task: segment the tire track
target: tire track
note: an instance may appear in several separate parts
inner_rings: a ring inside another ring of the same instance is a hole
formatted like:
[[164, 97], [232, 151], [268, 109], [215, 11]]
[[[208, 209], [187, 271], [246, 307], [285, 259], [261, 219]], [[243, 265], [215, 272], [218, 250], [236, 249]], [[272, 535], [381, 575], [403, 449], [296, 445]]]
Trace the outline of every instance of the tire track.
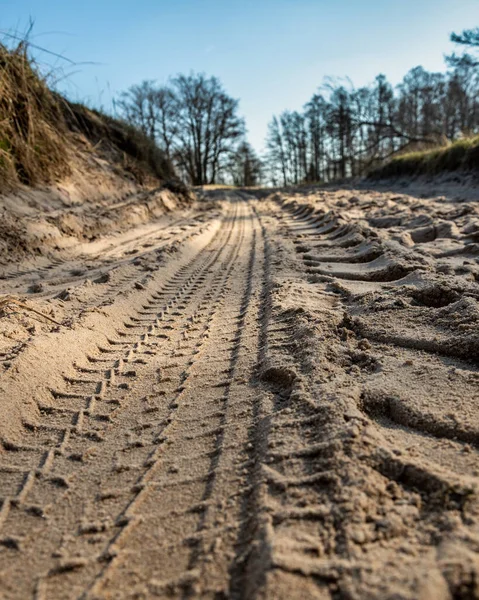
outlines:
[[[477, 468], [477, 420], [476, 416], [477, 378], [473, 335], [467, 332], [476, 319], [475, 284], [449, 277], [447, 283], [430, 257], [406, 276], [386, 284], [383, 272], [376, 283], [362, 265], [381, 260], [376, 254], [383, 248], [389, 253], [396, 251], [384, 233], [379, 241], [373, 230], [353, 224], [342, 225], [336, 217], [334, 229], [319, 220], [305, 227], [297, 223], [314, 221], [312, 210], [290, 207], [296, 216], [282, 218], [285, 238], [292, 238], [310, 281], [320, 295], [343, 295], [343, 319], [327, 324], [327, 314], [316, 313], [323, 343], [315, 348], [326, 371], [311, 388], [295, 391], [277, 415], [273, 415], [269, 438], [270, 445], [263, 476], [265, 481], [263, 544], [263, 560], [269, 566], [256, 573], [256, 584], [248, 597], [265, 597], [279, 593], [300, 597], [389, 597], [390, 589], [401, 589], [405, 597], [416, 597], [415, 577], [435, 569], [441, 579], [439, 595], [468, 598], [477, 572], [473, 566], [451, 577], [455, 555], [443, 549], [447, 542], [460, 551], [464, 566], [475, 560], [477, 531], [471, 520], [477, 505]], [[408, 268], [413, 265], [422, 245], [429, 240], [412, 229]], [[385, 565], [394, 566], [395, 585], [375, 584]], [[397, 544], [418, 558], [414, 566], [397, 558]], [[452, 525], [455, 513], [471, 526], [465, 543], [461, 525]], [[458, 336], [452, 325], [455, 317], [464, 334]], [[430, 544], [441, 557], [426, 556]], [[451, 523], [447, 534], [443, 534], [443, 523]]]
[[[15, 444], [4, 440], [7, 461], [3, 461], [0, 473], [2, 504], [0, 523], [6, 531], [3, 539], [7, 547], [9, 539], [21, 539], [33, 524], [24, 522], [25, 515], [42, 517], [47, 513], [46, 506], [28, 500], [29, 496], [40, 497], [53, 495], [53, 489], [68, 489], [69, 482], [58, 477], [48, 478], [54, 463], [60, 458], [68, 462], [66, 470], [70, 470], [73, 463], [81, 464], [92, 450], [85, 446], [85, 440], [101, 442], [111, 423], [125, 407], [126, 398], [118, 398], [118, 390], [129, 389], [133, 372], [128, 366], [146, 361], [143, 356], [150, 354], [149, 346], [157, 347], [157, 339], [164, 340], [166, 335], [158, 330], [161, 321], [182, 302], [186, 295], [194, 295], [205, 279], [205, 275], [215, 263], [224, 246], [232, 235], [235, 219], [227, 219], [227, 226], [199, 253], [198, 257], [172, 277], [170, 284], [175, 286], [168, 291], [169, 285], [164, 286], [166, 294], [160, 293], [150, 299], [147, 305], [150, 325], [142, 324], [140, 331], [133, 334], [128, 331], [119, 332], [120, 338], [132, 338], [127, 341], [111, 340], [106, 348], [100, 348], [99, 356], [89, 358], [89, 366], [77, 368], [78, 376], [66, 381], [68, 390], [53, 390], [55, 408], [39, 407], [44, 416], [39, 424], [26, 424], [26, 440], [24, 444]], [[213, 251], [212, 243], [219, 244], [219, 250]], [[11, 472], [17, 475], [12, 479]]]
[[[241, 244], [235, 249], [234, 279], [222, 302], [229, 308], [227, 314], [220, 313], [210, 329], [210, 336], [184, 383], [178, 419], [154, 468], [158, 468], [157, 483], [152, 482], [152, 490], [147, 490], [142, 510], [146, 518], [133, 531], [130, 544], [137, 547], [146, 536], [151, 538], [152, 522], [165, 530], [165, 541], [157, 540], [152, 546], [152, 566], [143, 570], [148, 577], [135, 587], [134, 578], [130, 580], [130, 589], [143, 594], [196, 594], [200, 584], [203, 594], [227, 589], [229, 556], [239, 503], [235, 498], [245, 483], [242, 476], [246, 454], [244, 446], [247, 442], [246, 434], [254, 391], [248, 388], [247, 379], [253, 366], [254, 358], [248, 351], [249, 344], [254, 342], [254, 311], [253, 286], [258, 270], [256, 255], [256, 232], [249, 214], [245, 214], [245, 244], [251, 248], [247, 254]], [[141, 556], [126, 555], [93, 589], [93, 597], [120, 593], [116, 583], [117, 571], [131, 578], [136, 568], [140, 570]], [[218, 360], [213, 372], [207, 371], [211, 358], [218, 356], [219, 349], [225, 357]], [[196, 379], [201, 391], [197, 395], [197, 388], [189, 387]], [[237, 490], [225, 505], [225, 499]], [[163, 508], [158, 508], [157, 495]], [[154, 568], [161, 564], [161, 572]]]
[[[162, 475], [165, 463], [168, 463], [168, 451], [171, 444], [170, 436], [175, 434], [175, 430], [182, 427], [191, 428], [191, 423], [180, 416], [183, 405], [189, 405], [188, 388], [198, 369], [210, 340], [215, 323], [224, 304], [227, 291], [230, 286], [236, 257], [242, 246], [243, 226], [241, 222], [236, 234], [238, 238], [231, 242], [224, 261], [215, 273], [212, 283], [199, 304], [199, 313], [193, 315], [194, 330], [197, 334], [180, 337], [179, 348], [172, 349], [171, 360], [181, 360], [183, 367], [179, 370], [177, 364], [166, 364], [163, 368], [168, 374], [179, 371], [175, 385], [161, 390], [165, 394], [164, 398], [172, 408], [159, 427], [154, 427], [154, 445], [143, 462], [143, 468], [134, 474], [134, 478], [131, 483], [135, 496], [122, 512], [126, 525], [108, 545], [107, 554], [112, 559], [106, 570], [99, 575], [92, 588], [85, 596], [107, 593], [102, 590], [115, 580], [115, 569], [121, 569], [123, 547], [128, 545], [132, 536], [143, 535], [135, 530], [141, 527], [141, 514], [149, 511], [141, 507], [146, 506], [160, 494], [170, 475], [168, 470]], [[174, 318], [175, 330], [181, 329], [178, 319]], [[163, 382], [169, 383], [173, 377], [168, 376]], [[187, 486], [189, 481], [186, 476], [184, 482]], [[186, 460], [180, 456], [174, 460]], [[161, 482], [161, 476], [165, 477], [165, 483]], [[221, 385], [217, 389], [221, 394]], [[182, 485], [173, 482], [173, 486]], [[120, 592], [116, 590], [115, 595]]]
[[[291, 402], [299, 398], [295, 394], [297, 376], [289, 349], [295, 326], [290, 317], [280, 317], [274, 309], [272, 295], [273, 283], [271, 262], [274, 252], [268, 239], [267, 231], [258, 213], [264, 247], [265, 260], [261, 286], [261, 304], [259, 308], [259, 325], [257, 353], [258, 379], [252, 422], [248, 435], [249, 460], [246, 480], [250, 483], [248, 493], [243, 497], [241, 510], [242, 522], [235, 544], [235, 555], [230, 568], [230, 582], [227, 596], [235, 599], [277, 597], [312, 597], [302, 582], [290, 581], [285, 585], [284, 577], [280, 585], [275, 578], [278, 572], [287, 573], [289, 563], [282, 560], [278, 550], [282, 544], [282, 532], [277, 525], [286, 519], [285, 515], [292, 515], [295, 527], [299, 514], [294, 519], [296, 497], [288, 498], [288, 487], [306, 486], [316, 483], [317, 475], [295, 478], [287, 478], [277, 470], [273, 448], [283, 443], [285, 439], [299, 441], [304, 448], [305, 437], [291, 429], [291, 417], [283, 418]], [[311, 529], [311, 523], [305, 518], [307, 528]], [[297, 529], [291, 532], [294, 540]], [[306, 449], [305, 456], [308, 461], [309, 453]], [[311, 587], [317, 592], [315, 584]]]
[[[4, 450], [0, 456], [0, 569], [5, 600], [36, 596], [37, 600], [128, 598], [334, 599], [356, 597], [392, 597], [383, 574], [386, 567], [404, 598], [415, 598], [419, 579], [431, 568], [442, 597], [467, 597], [474, 584], [476, 486], [471, 478], [478, 440], [471, 401], [456, 390], [471, 396], [477, 383], [476, 366], [435, 353], [410, 350], [365, 334], [371, 305], [374, 318], [404, 314], [387, 304], [407, 287], [410, 313], [425, 319], [418, 340], [428, 328], [427, 314], [433, 311], [447, 330], [449, 311], [462, 292], [455, 287], [438, 296], [422, 283], [426, 275], [413, 273], [415, 283], [372, 281], [370, 264], [391, 257], [387, 236], [375, 236], [372, 221], [309, 206], [281, 207], [281, 217], [266, 203], [241, 193], [230, 195], [221, 227], [189, 261], [185, 257], [165, 282], [153, 274], [144, 293], [123, 301], [128, 314], [113, 336], [68, 371], [47, 405], [39, 405], [39, 420], [26, 424], [22, 441], [3, 440]], [[465, 326], [476, 305], [470, 295], [460, 309]], [[455, 421], [443, 405], [452, 400], [459, 416]], [[346, 269], [360, 273], [359, 286]], [[403, 377], [408, 382], [399, 395], [397, 385]], [[405, 266], [416, 265], [414, 249]], [[415, 401], [417, 390], [428, 405]], [[416, 230], [418, 244], [425, 237]]]
[[[347, 297], [350, 313], [358, 315], [349, 319], [346, 325], [357, 334], [373, 343], [377, 343], [475, 362], [475, 338], [468, 343], [463, 340], [455, 341], [440, 329], [431, 328], [419, 336], [414, 332], [396, 333], [393, 328], [378, 327], [375, 322], [369, 322], [361, 317], [361, 311], [357, 309], [357, 298], [363, 293], [385, 291], [410, 287], [412, 297], [426, 306], [431, 302], [430, 308], [443, 308], [443, 313], [447, 306], [460, 298], [476, 298], [477, 286], [471, 285], [462, 294], [451, 292], [447, 287], [427, 282], [424, 259], [410, 258], [406, 261], [394, 258], [394, 254], [401, 255], [399, 246], [390, 248], [376, 238], [372, 229], [353, 225], [341, 226], [342, 218], [321, 209], [316, 211], [311, 207], [299, 207], [277, 200], [277, 204], [289, 215], [283, 220], [288, 232], [298, 232], [296, 222], [307, 223], [327, 221], [326, 230], [310, 225], [307, 237], [309, 246], [304, 247], [303, 234], [296, 240], [296, 250], [301, 254], [307, 273], [317, 282], [331, 282], [335, 289]], [[365, 286], [363, 290], [346, 287], [355, 282]], [[317, 249], [314, 254], [311, 250], [309, 238], [313, 239]], [[344, 239], [355, 241], [344, 249]], [[451, 299], [441, 304], [441, 296]], [[412, 329], [419, 328], [415, 324]]]
[[[237, 355], [240, 342], [237, 338], [238, 328], [242, 326], [247, 310], [247, 296], [251, 294], [252, 278], [252, 270], [254, 262], [254, 244], [250, 255], [245, 296], [242, 300], [235, 287], [229, 293], [227, 284], [235, 273], [243, 278], [243, 267], [238, 262], [238, 256], [242, 257], [245, 221], [249, 214], [243, 214], [238, 217], [238, 225], [232, 224], [216, 255], [208, 259], [201, 272], [196, 273], [203, 287], [203, 295], [196, 289], [189, 290], [192, 306], [196, 306], [195, 311], [191, 306], [188, 315], [174, 314], [178, 311], [182, 314], [184, 306], [179, 299], [175, 310], [170, 301], [170, 310], [166, 309], [163, 321], [163, 336], [170, 335], [171, 339], [169, 345], [172, 346], [170, 357], [171, 361], [159, 367], [160, 371], [165, 374], [160, 382], [164, 389], [154, 391], [152, 395], [154, 400], [144, 408], [145, 414], [152, 415], [157, 419], [162, 414], [160, 429], [154, 427], [151, 422], [137, 425], [141, 428], [147, 426], [146, 431], [154, 429], [151, 438], [157, 448], [153, 454], [139, 459], [139, 463], [149, 467], [140, 478], [137, 468], [131, 465], [115, 465], [115, 478], [119, 478], [123, 482], [114, 489], [134, 489], [139, 497], [136, 501], [141, 507], [144, 503], [142, 497], [144, 490], [149, 487], [149, 478], [153, 477], [155, 464], [162, 464], [161, 458], [153, 456], [164, 444], [169, 428], [178, 426], [182, 423], [184, 427], [190, 428], [193, 416], [178, 420], [177, 411], [180, 406], [189, 404], [185, 397], [189, 394], [188, 387], [190, 381], [202, 376], [202, 361], [209, 364], [209, 355], [217, 350], [217, 341], [210, 340], [211, 328], [215, 328], [215, 322], [225, 301], [225, 295], [229, 294], [227, 299], [235, 302], [241, 300], [240, 315], [240, 323], [230, 334], [221, 332], [225, 322], [221, 320], [216, 324], [216, 328], [224, 338], [220, 347], [230, 348], [223, 362], [225, 368], [220, 371], [225, 373], [226, 379], [217, 381], [217, 375], [215, 370], [212, 384], [205, 383], [207, 390], [214, 390], [213, 394], [222, 402], [229, 387], [228, 376], [231, 370], [230, 360], [242, 361]], [[114, 518], [110, 520], [119, 530], [108, 545], [109, 549], [102, 551], [97, 559], [87, 559], [77, 560], [77, 554], [82, 554], [90, 542], [89, 537], [100, 538], [104, 527], [108, 536], [110, 528], [94, 522], [81, 525], [80, 530], [84, 532], [80, 537], [85, 541], [72, 545], [72, 550], [67, 552], [68, 544], [59, 541], [60, 553], [68, 552], [68, 558], [63, 557], [55, 561], [56, 565], [50, 568], [47, 575], [40, 578], [38, 585], [38, 595], [46, 597], [53, 593], [55, 597], [61, 597], [61, 590], [67, 585], [71, 590], [71, 580], [78, 570], [78, 576], [82, 582], [89, 572], [93, 573], [101, 561], [113, 560], [123, 537], [129, 538], [130, 511], [136, 510], [137, 505], [134, 500]], [[145, 321], [152, 318], [152, 311], [157, 309], [150, 308], [149, 303], [130, 322], [118, 340], [111, 340], [109, 345], [98, 358], [91, 357], [89, 365], [82, 368], [83, 378], [96, 374], [97, 361], [107, 362], [106, 366], [110, 367], [113, 357], [107, 355], [117, 352], [116, 346], [126, 344], [120, 339], [131, 334], [132, 329], [144, 326]], [[225, 422], [222, 426], [225, 416], [225, 410], [212, 412], [205, 420], [211, 425], [210, 430], [205, 430], [196, 438], [202, 441], [212, 435], [211, 442], [218, 447], [222, 445], [220, 441], [228, 428]], [[130, 356], [126, 357], [123, 349], [123, 366], [126, 371], [122, 373], [114, 372], [114, 380], [120, 385], [131, 377], [130, 367], [134, 362], [132, 351], [140, 358], [147, 352], [150, 343], [142, 339], [145, 352], [139, 353], [137, 345], [129, 350]], [[139, 415], [136, 405], [130, 401], [131, 408], [122, 404], [119, 410], [116, 402], [114, 402], [116, 413], [113, 418], [113, 423], [128, 420], [129, 425], [133, 421], [138, 423], [140, 416], [134, 417], [130, 410], [135, 409]], [[92, 451], [88, 448], [83, 453], [77, 448], [68, 447], [68, 452], [76, 450], [69, 455], [70, 459], [77, 460], [82, 465], [82, 460], [89, 460], [85, 456]], [[57, 400], [61, 398], [67, 402], [77, 401], [77, 391], [74, 387], [67, 392], [56, 392]], [[144, 449], [148, 446], [143, 439], [140, 444], [132, 443], [132, 451], [137, 455], [145, 453]], [[170, 288], [177, 291], [178, 283], [174, 280], [165, 285], [165, 292], [171, 295]], [[76, 380], [70, 381], [71, 386], [79, 386], [90, 385], [90, 380]], [[228, 254], [221, 263], [217, 265], [218, 256], [225, 247], [229, 247]], [[105, 447], [112, 435], [107, 431], [103, 435], [101, 447]], [[105, 501], [115, 500], [119, 497], [114, 493], [105, 493]], [[249, 228], [247, 235], [250, 244], [256, 234]], [[209, 348], [207, 357], [202, 358], [204, 343]], [[169, 404], [171, 412], [163, 413], [164, 402]], [[82, 483], [76, 482], [70, 489], [80, 489]], [[231, 318], [231, 311], [220, 316], [224, 319]], [[108, 424], [110, 420], [102, 413], [101, 420]], [[248, 325], [254, 329], [254, 318]], [[180, 377], [174, 382], [176, 372]], [[220, 468], [219, 473], [229, 470]], [[191, 435], [193, 445], [196, 437]], [[186, 293], [183, 302], [187, 304]], [[73, 515], [78, 522], [79, 515]], [[162, 349], [163, 356], [167, 349]], [[61, 502], [54, 506], [61, 507]], [[110, 368], [108, 378], [112, 375]], [[162, 403], [157, 405], [158, 398]], [[202, 324], [206, 318], [206, 326]], [[131, 518], [132, 526], [135, 519]], [[233, 231], [236, 237], [232, 239]], [[239, 314], [235, 313], [235, 319]], [[188, 352], [186, 346], [190, 348]]]
[[[48, 288], [43, 292], [34, 294], [36, 299], [46, 299], [57, 293], [59, 288], [73, 284], [78, 285], [86, 275], [91, 280], [106, 278], [120, 268], [128, 269], [130, 264], [141, 261], [146, 262], [174, 242], [177, 247], [185, 242], [195, 234], [197, 228], [203, 225], [191, 218], [187, 219], [183, 218], [161, 227], [152, 232], [145, 233], [130, 240], [113, 244], [113, 248], [97, 254], [81, 254], [73, 259], [63, 258], [54, 259], [45, 266], [29, 270], [16, 272], [1, 278], [7, 281], [21, 277], [22, 279], [13, 289], [11, 284], [2, 287], [2, 293], [24, 293], [28, 292], [30, 284], [40, 281]], [[110, 291], [113, 292], [116, 286], [119, 290], [127, 287], [118, 281]], [[182, 233], [175, 235], [175, 226], [182, 225]], [[91, 264], [94, 268], [88, 271], [83, 267], [85, 263]], [[126, 274], [125, 284], [136, 275]], [[170, 230], [167, 238], [160, 234], [166, 230]], [[31, 279], [24, 281], [25, 275], [34, 275]]]

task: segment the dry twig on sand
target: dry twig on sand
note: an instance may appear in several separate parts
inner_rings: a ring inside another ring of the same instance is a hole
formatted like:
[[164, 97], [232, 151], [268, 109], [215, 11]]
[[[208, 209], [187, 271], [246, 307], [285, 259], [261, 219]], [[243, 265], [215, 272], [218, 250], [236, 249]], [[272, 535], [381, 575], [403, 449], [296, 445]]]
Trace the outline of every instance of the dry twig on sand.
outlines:
[[64, 326], [60, 323], [42, 312], [30, 307], [26, 304], [10, 296], [6, 296], [0, 299], [0, 309], [4, 308], [10, 304], [13, 304], [19, 307], [34, 313], [50, 321], [59, 326]]

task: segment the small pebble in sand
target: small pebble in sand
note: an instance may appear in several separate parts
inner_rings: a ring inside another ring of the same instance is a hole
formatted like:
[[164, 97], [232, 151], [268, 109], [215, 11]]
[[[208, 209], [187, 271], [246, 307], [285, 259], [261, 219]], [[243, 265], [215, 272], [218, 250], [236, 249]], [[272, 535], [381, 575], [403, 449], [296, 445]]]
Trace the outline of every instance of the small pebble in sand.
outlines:
[[33, 293], [40, 293], [44, 291], [44, 286], [42, 283], [38, 282], [29, 287], [29, 291]]

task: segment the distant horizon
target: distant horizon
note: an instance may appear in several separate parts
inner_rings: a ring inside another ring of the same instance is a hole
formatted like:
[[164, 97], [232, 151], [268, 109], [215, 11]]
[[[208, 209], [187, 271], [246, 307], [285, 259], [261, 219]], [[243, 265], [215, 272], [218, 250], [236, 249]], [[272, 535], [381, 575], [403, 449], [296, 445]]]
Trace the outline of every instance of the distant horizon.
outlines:
[[1, 0], [0, 30], [23, 32], [32, 18], [34, 23], [31, 41], [78, 64], [71, 64], [48, 54], [36, 53], [40, 60], [52, 68], [65, 70], [65, 78], [56, 87], [71, 99], [112, 112], [114, 98], [129, 87], [146, 79], [163, 83], [178, 73], [201, 72], [218, 77], [229, 94], [240, 101], [240, 114], [245, 117], [249, 141], [258, 152], [262, 151], [269, 121], [284, 110], [300, 110], [328, 77], [339, 79], [349, 78], [356, 88], [372, 82], [381, 72], [395, 87], [410, 69], [422, 64], [427, 71], [446, 72], [444, 56], [457, 49], [449, 40], [450, 33], [479, 25], [479, 3], [475, 0], [457, 0], [453, 6], [445, 0], [416, 2], [405, 0], [401, 4], [367, 0], [360, 5], [352, 0], [344, 0], [334, 5], [322, 0], [263, 0], [260, 6], [250, 0], [225, 5], [217, 0], [167, 2], [163, 1], [138, 0], [133, 13], [128, 2], [107, 0], [99, 6], [88, 0], [79, 5], [60, 6], [49, 0], [20, 0], [14, 4]]

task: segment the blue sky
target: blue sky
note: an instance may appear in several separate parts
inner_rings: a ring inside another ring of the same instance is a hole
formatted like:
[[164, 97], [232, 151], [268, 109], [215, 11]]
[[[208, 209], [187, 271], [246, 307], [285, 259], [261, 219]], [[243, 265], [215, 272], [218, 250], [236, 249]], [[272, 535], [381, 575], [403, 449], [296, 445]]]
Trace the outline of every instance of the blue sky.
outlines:
[[[166, 82], [168, 77], [179, 72], [199, 71], [218, 76], [229, 93], [240, 100], [241, 113], [246, 117], [250, 140], [258, 150], [262, 148], [268, 120], [285, 109], [300, 109], [318, 87], [325, 76], [350, 77], [356, 87], [371, 82], [378, 73], [385, 73], [393, 83], [398, 83], [407, 70], [419, 64], [430, 70], [444, 70], [443, 55], [453, 48], [448, 39], [450, 32], [479, 25], [479, 0], [135, 0], [81, 0], [0, 0], [0, 30], [24, 30], [30, 17], [35, 21], [32, 41], [52, 51], [61, 53], [76, 62], [94, 62], [74, 67], [63, 65], [70, 76], [58, 84], [71, 98], [110, 108], [112, 97], [132, 84], [148, 79]], [[55, 67], [63, 64], [47, 54], [41, 59]]]

